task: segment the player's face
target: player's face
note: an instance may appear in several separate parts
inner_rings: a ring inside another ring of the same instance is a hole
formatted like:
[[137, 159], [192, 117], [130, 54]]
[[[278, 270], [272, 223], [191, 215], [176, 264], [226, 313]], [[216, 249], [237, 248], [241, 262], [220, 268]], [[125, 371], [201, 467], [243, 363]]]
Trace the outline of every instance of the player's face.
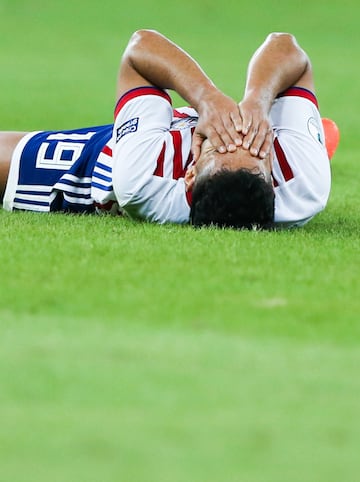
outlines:
[[266, 180], [270, 181], [271, 177], [272, 161], [272, 152], [265, 158], [256, 157], [251, 155], [249, 151], [241, 147], [238, 147], [235, 152], [230, 152], [223, 154], [218, 153], [213, 147], [208, 140], [205, 140], [203, 144], [201, 156], [194, 167], [196, 175], [199, 176], [213, 174], [222, 169], [226, 169], [231, 171], [235, 171], [241, 169], [247, 169], [255, 173], [262, 173]]

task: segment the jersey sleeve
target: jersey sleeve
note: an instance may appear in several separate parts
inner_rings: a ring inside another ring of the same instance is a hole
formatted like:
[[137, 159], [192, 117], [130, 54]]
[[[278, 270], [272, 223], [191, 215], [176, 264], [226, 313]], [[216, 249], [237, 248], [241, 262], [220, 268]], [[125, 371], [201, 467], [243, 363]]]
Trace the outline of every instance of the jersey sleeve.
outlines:
[[330, 165], [326, 149], [323, 128], [316, 98], [313, 93], [303, 88], [294, 87], [284, 92], [275, 102], [271, 110], [271, 118], [275, 136], [274, 147], [273, 178], [275, 189], [275, 222], [285, 227], [300, 226], [306, 223], [315, 215], [324, 209], [327, 203], [330, 191], [331, 180]]
[[115, 194], [120, 206], [130, 217], [137, 218], [159, 223], [173, 222], [178, 223], [185, 223], [189, 221], [189, 206], [186, 196], [184, 178], [174, 179], [169, 176], [156, 175], [159, 160], [171, 136], [169, 132], [173, 115], [171, 100], [165, 91], [152, 87], [145, 87], [131, 90], [121, 98], [115, 110], [113, 164], [113, 182]]

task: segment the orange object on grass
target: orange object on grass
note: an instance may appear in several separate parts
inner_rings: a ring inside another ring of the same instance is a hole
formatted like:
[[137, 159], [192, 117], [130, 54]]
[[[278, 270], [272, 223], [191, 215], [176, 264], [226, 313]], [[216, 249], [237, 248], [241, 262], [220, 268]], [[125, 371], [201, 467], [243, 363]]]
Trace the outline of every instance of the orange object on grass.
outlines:
[[340, 132], [338, 127], [336, 123], [332, 120], [328, 118], [322, 118], [322, 122], [324, 130], [326, 147], [328, 154], [330, 160], [333, 156], [339, 143], [340, 137]]

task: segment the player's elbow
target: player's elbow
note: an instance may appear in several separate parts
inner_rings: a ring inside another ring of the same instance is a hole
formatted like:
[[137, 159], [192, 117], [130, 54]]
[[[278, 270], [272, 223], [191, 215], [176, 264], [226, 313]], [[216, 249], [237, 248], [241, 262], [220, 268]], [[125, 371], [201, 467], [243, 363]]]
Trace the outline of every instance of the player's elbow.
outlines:
[[287, 48], [289, 50], [298, 46], [297, 41], [294, 35], [290, 33], [284, 32], [270, 32], [266, 38], [266, 42], [276, 44], [283, 47], [283, 48]]
[[295, 59], [305, 62], [307, 61], [307, 56], [304, 51], [300, 46], [296, 38], [293, 34], [289, 33], [281, 32], [273, 32], [268, 35], [266, 39], [266, 43], [271, 44], [277, 51], [281, 52], [286, 55]]
[[155, 36], [161, 35], [156, 30], [150, 29], [139, 29], [134, 32], [131, 37], [131, 40], [134, 40], [138, 42], [146, 42], [153, 38]]
[[295, 36], [291, 33], [279, 32], [271, 32], [266, 39], [266, 43], [271, 46], [275, 57], [282, 59], [283, 65], [290, 65], [293, 71], [300, 73], [304, 72], [310, 66], [310, 60], [307, 54], [299, 45]]
[[146, 50], [149, 45], [154, 42], [156, 38], [158, 38], [161, 34], [154, 30], [148, 29], [141, 29], [136, 31], [132, 34], [128, 43], [127, 50], [128, 54], [130, 51], [132, 54]]

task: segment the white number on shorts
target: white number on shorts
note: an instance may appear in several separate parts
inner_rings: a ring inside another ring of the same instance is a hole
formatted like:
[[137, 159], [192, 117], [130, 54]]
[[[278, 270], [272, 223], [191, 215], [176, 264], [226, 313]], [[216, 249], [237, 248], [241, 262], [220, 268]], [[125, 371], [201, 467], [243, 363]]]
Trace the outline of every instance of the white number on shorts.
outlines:
[[68, 170], [71, 165], [77, 160], [78, 160], [86, 144], [86, 141], [90, 139], [96, 132], [89, 132], [85, 134], [64, 134], [60, 133], [54, 134], [50, 134], [47, 138], [47, 142], [42, 143], [38, 151], [36, 162], [36, 168]]

